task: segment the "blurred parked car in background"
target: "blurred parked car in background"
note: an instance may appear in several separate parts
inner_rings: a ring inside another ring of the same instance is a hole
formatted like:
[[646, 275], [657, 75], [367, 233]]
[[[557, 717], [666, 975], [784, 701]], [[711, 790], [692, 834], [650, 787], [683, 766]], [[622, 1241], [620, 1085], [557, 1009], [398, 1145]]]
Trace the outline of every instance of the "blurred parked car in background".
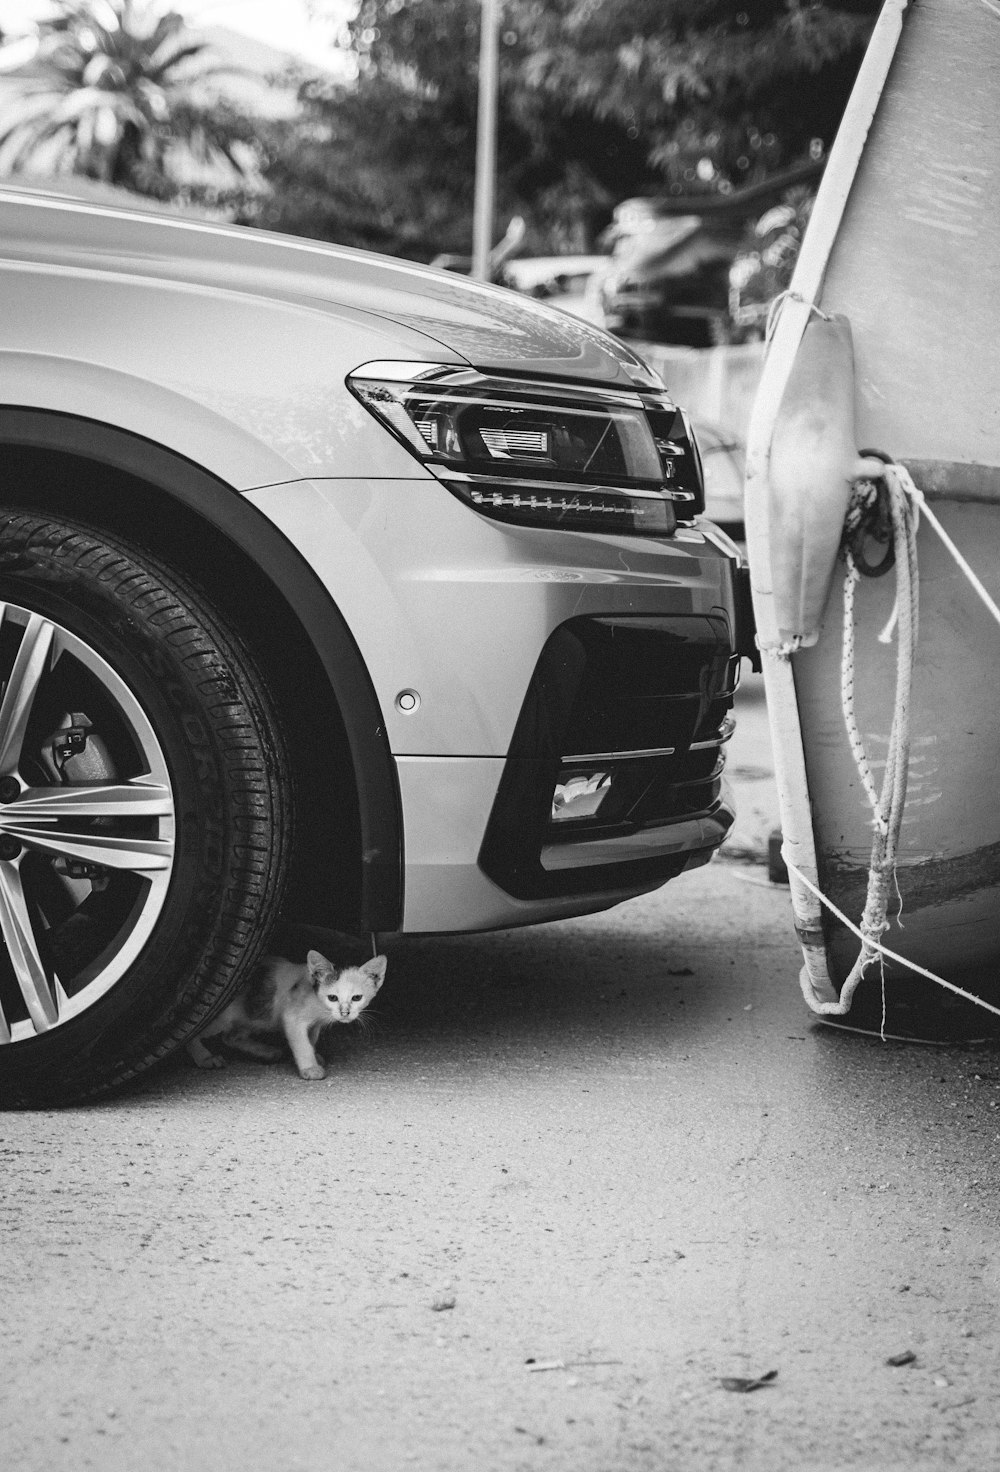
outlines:
[[[610, 253], [608, 265], [600, 276], [599, 293], [605, 327], [623, 337], [646, 342], [702, 348], [746, 339], [744, 320], [733, 316], [732, 307], [747, 304], [732, 293], [731, 269], [738, 258], [752, 257], [759, 269], [752, 297], [759, 303], [770, 288], [773, 295], [783, 289], [806, 220], [814, 182], [823, 171], [823, 159], [817, 159], [771, 177], [762, 183], [728, 193], [633, 198], [619, 203], [601, 243]], [[759, 236], [753, 224], [763, 216], [766, 221]]]
[[606, 328], [622, 337], [694, 347], [708, 347], [726, 340], [729, 302], [728, 293], [729, 271], [743, 233], [743, 221], [732, 216], [716, 217], [677, 213], [670, 200], [634, 199], [617, 206], [606, 239], [611, 248], [610, 260], [600, 279], [599, 296]]
[[608, 265], [608, 257], [600, 253], [556, 256], [512, 258], [503, 265], [501, 279], [502, 283], [524, 294], [562, 309], [600, 326], [605, 326], [605, 318], [600, 299], [600, 281]]

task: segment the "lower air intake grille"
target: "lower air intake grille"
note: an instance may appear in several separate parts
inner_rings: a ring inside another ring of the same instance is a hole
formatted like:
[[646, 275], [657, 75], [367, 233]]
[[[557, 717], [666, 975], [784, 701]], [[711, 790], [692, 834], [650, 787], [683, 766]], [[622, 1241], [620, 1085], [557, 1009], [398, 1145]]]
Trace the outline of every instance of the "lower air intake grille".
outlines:
[[581, 618], [562, 625], [547, 641], [522, 708], [478, 862], [485, 873], [518, 899], [629, 887], [655, 876], [667, 879], [688, 865], [694, 850], [718, 846], [733, 819], [723, 797], [722, 774], [739, 662], [725, 618], [691, 616], [666, 618], [633, 617]]

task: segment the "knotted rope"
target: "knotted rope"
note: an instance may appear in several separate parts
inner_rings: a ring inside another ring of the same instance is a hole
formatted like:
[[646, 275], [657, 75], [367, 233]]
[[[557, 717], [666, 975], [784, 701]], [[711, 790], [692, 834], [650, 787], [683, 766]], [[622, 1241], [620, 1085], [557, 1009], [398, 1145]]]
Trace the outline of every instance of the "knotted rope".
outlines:
[[[889, 927], [888, 908], [893, 890], [902, 905], [896, 878], [896, 857], [905, 801], [909, 761], [911, 688], [918, 623], [918, 579], [915, 532], [922, 512], [999, 624], [1000, 610], [941, 526], [904, 466], [891, 463], [884, 470], [896, 571], [896, 600], [889, 622], [879, 636], [881, 643], [897, 638], [896, 684], [893, 717], [881, 790], [877, 789], [856, 717], [854, 701], [855, 636], [854, 631], [855, 591], [861, 576], [849, 544], [876, 502], [876, 483], [864, 480], [856, 485], [845, 527], [845, 575], [841, 686], [842, 705], [851, 751], [872, 813], [873, 837], [865, 908], [859, 926], [855, 926], [785, 857], [787, 867], [806, 888], [861, 939], [861, 950], [836, 1002], [822, 1001], [814, 984], [826, 979], [810, 976], [818, 958], [807, 954], [799, 979], [804, 998], [814, 1013], [845, 1016], [862, 975], [875, 960], [891, 959], [999, 1016], [1000, 1010], [883, 946], [880, 938]], [[883, 971], [883, 1035], [885, 1018], [884, 975]]]
[[[879, 957], [879, 943], [889, 924], [887, 917], [891, 890], [896, 887], [896, 857], [905, 801], [909, 765], [911, 688], [918, 620], [918, 580], [915, 543], [916, 520], [898, 477], [888, 472], [885, 478], [896, 558], [896, 604], [889, 628], [896, 626], [897, 651], [895, 700], [881, 791], [877, 793], [868, 757], [857, 723], [854, 704], [854, 594], [861, 575], [849, 547], [846, 552], [847, 573], [845, 579], [841, 683], [843, 711], [854, 760], [871, 808], [874, 830], [865, 907], [860, 924], [862, 949], [843, 987], [838, 1003], [821, 1003], [822, 1008], [843, 1014], [849, 1009], [854, 991], [869, 966]], [[855, 501], [866, 501], [875, 489], [870, 482], [862, 482], [855, 488]]]

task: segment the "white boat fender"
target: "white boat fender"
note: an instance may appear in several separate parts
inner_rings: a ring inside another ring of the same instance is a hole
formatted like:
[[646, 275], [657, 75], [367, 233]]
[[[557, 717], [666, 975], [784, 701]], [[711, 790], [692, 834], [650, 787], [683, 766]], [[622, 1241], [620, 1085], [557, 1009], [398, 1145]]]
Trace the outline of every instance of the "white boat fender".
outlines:
[[788, 653], [816, 644], [832, 582], [854, 482], [881, 477], [884, 467], [879, 458], [860, 454], [856, 447], [854, 412], [854, 361], [850, 324], [845, 316], [826, 316], [815, 309], [799, 344], [772, 432], [768, 472], [768, 517], [772, 584], [778, 641], [774, 647]]

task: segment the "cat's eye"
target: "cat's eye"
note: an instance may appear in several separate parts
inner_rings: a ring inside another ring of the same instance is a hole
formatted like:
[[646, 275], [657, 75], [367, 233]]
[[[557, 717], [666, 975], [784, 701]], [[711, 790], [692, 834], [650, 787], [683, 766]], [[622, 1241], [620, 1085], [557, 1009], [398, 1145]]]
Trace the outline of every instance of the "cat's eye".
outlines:
[[362, 994], [354, 994], [351, 998], [351, 1002], [358, 1002], [363, 1000]]

